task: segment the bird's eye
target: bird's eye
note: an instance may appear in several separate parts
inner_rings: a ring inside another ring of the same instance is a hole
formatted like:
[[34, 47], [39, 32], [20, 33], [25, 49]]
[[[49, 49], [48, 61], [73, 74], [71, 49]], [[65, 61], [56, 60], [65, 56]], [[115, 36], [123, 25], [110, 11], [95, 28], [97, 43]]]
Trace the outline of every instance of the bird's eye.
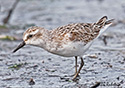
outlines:
[[34, 35], [29, 35], [28, 38], [30, 38]]

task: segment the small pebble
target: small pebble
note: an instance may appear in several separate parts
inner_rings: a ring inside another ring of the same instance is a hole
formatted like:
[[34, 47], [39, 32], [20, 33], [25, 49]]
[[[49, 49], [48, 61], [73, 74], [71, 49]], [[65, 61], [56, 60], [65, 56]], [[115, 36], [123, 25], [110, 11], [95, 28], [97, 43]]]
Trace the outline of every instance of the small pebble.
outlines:
[[41, 62], [44, 63], [44, 61]]
[[49, 61], [51, 61], [51, 58], [48, 58]]
[[29, 82], [29, 85], [35, 85], [35, 81], [31, 78]]
[[118, 77], [115, 79], [119, 80], [121, 78]]
[[89, 55], [88, 57], [93, 58], [97, 58], [99, 57], [95, 54], [91, 54], [93, 55]]

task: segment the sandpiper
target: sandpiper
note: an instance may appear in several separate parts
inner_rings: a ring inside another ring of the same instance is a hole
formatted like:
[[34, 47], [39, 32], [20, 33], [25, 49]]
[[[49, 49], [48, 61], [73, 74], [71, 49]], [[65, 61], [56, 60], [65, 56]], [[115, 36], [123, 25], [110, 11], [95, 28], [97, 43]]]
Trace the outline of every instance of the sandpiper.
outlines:
[[[89, 48], [95, 39], [97, 39], [109, 26], [113, 23], [113, 19], [109, 20], [107, 20], [107, 16], [103, 16], [101, 19], [94, 23], [74, 23], [63, 26], [57, 28], [52, 30], [48, 30], [44, 28], [35, 26], [29, 28], [25, 31], [23, 36], [23, 40], [19, 46], [15, 49], [14, 50], [13, 52], [15, 52], [21, 48], [25, 45], [32, 45], [40, 47], [51, 53], [62, 56], [67, 57], [75, 57], [75, 74], [73, 78], [73, 81], [77, 77], [84, 64], [83, 58], [82, 57], [84, 54]], [[77, 60], [78, 56], [81, 60], [81, 63], [79, 68], [77, 71]]]

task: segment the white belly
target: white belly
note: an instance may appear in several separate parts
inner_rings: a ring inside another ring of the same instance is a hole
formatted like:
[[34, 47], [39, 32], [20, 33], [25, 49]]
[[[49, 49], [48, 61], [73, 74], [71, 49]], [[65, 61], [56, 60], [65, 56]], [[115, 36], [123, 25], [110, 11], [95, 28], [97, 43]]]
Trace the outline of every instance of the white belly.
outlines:
[[64, 45], [63, 44], [63, 48], [57, 48], [57, 50], [50, 53], [53, 53], [61, 56], [68, 57], [78, 56], [82, 56], [86, 51], [87, 49], [88, 51], [88, 49], [92, 43], [92, 42], [89, 43], [85, 45], [83, 42], [69, 42], [68, 44]]

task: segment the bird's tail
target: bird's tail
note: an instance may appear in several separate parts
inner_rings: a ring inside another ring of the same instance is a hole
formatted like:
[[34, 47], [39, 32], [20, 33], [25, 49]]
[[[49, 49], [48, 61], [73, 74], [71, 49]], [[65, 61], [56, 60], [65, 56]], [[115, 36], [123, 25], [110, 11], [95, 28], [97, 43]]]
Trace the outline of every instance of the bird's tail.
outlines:
[[101, 19], [96, 22], [96, 25], [100, 28], [101, 28], [105, 25], [107, 18], [108, 20], [107, 16], [103, 16]]
[[100, 33], [98, 34], [102, 34], [111, 24], [113, 24], [114, 19], [108, 20], [107, 22], [108, 17], [107, 19], [107, 16], [103, 16], [100, 20], [95, 23], [97, 26], [98, 24], [98, 26], [100, 29]]

